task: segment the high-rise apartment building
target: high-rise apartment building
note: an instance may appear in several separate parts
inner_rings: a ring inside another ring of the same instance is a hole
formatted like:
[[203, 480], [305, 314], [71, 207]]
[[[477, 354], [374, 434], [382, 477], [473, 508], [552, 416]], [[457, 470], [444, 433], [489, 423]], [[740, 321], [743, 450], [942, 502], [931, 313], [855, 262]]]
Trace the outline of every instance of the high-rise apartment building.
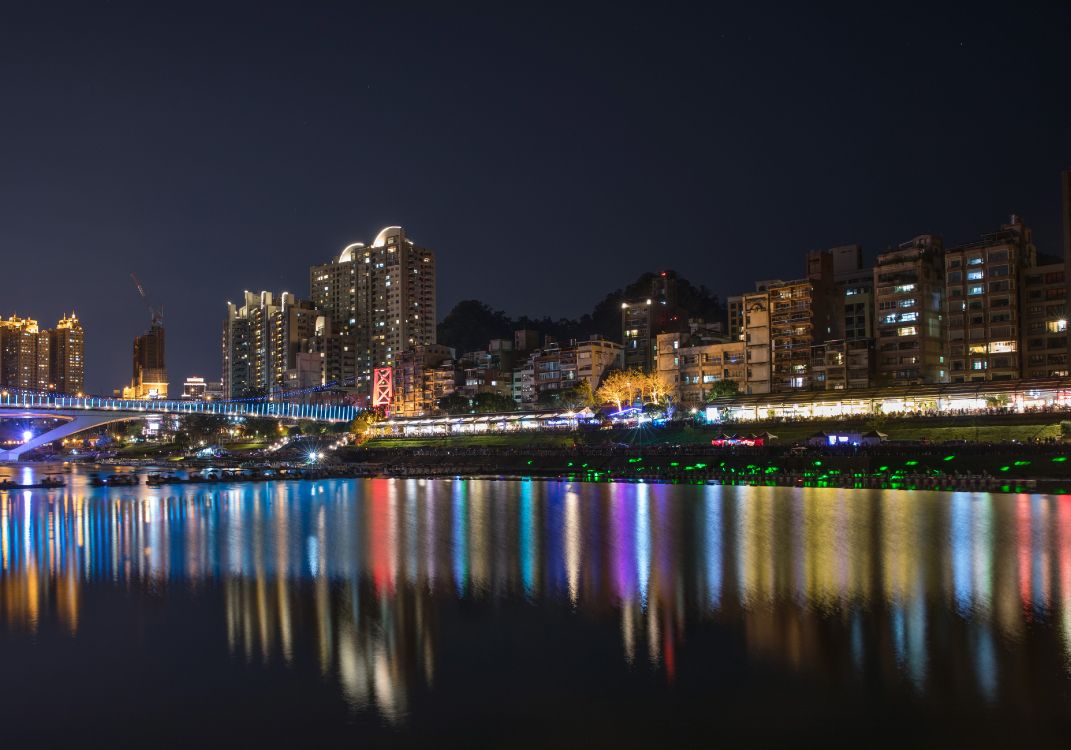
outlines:
[[299, 366], [298, 355], [309, 351], [309, 342], [319, 333], [323, 332], [325, 324], [324, 317], [309, 300], [296, 300], [292, 294], [283, 293], [280, 306], [270, 317], [271, 341], [270, 364], [270, 383], [269, 388], [271, 395], [276, 396], [297, 386], [306, 387], [323, 384], [320, 372], [315, 375], [298, 374]]
[[869, 386], [873, 372], [873, 269], [863, 267], [862, 247], [856, 243], [808, 253], [808, 277], [819, 279], [831, 275], [832, 285], [830, 304], [830, 317], [823, 341], [812, 345], [812, 388], [819, 390], [834, 390]]
[[944, 352], [944, 261], [942, 239], [935, 235], [920, 235], [896, 248], [879, 254], [874, 271], [874, 295], [876, 315], [876, 377], [878, 385], [932, 383], [948, 382], [948, 367]]
[[277, 296], [265, 290], [259, 293], [244, 292], [244, 305], [238, 306], [228, 301], [222, 337], [223, 361], [223, 387], [227, 398], [242, 398], [254, 396], [274, 396], [315, 379], [317, 386], [323, 382], [319, 373], [313, 378], [308, 373], [310, 366], [307, 361], [299, 367], [299, 355], [319, 350], [314, 338], [324, 335], [326, 325], [323, 314], [309, 301], [296, 299], [295, 295], [285, 292]]
[[255, 352], [253, 344], [253, 323], [248, 313], [249, 304], [254, 304], [255, 296], [246, 291], [246, 304], [241, 307], [235, 306], [232, 302], [227, 302], [227, 317], [224, 322], [221, 341], [222, 357], [222, 386], [225, 399], [241, 398], [251, 394], [257, 387], [254, 374]]
[[49, 339], [49, 387], [57, 393], [75, 395], [84, 393], [85, 364], [84, 359], [84, 328], [73, 311], [69, 316], [64, 316], [57, 324], [55, 328], [48, 331]]
[[760, 284], [756, 292], [740, 295], [743, 313], [742, 322], [742, 338], [745, 348], [745, 386], [743, 390], [746, 394], [762, 394], [771, 392], [771, 342], [770, 319], [770, 295]]
[[833, 337], [836, 300], [831, 268], [831, 255], [820, 256], [818, 267], [811, 269], [808, 278], [768, 284], [770, 345], [771, 349], [771, 387], [776, 392], [808, 390], [815, 386], [812, 370], [812, 347]]
[[414, 244], [401, 227], [394, 226], [383, 229], [369, 247], [360, 242], [346, 246], [336, 261], [310, 268], [310, 297], [317, 308], [330, 316], [332, 335], [351, 337], [356, 350], [354, 370], [345, 374], [346, 379], [360, 395], [367, 397], [370, 391], [373, 368], [395, 365], [401, 352], [411, 347], [436, 344], [436, 269], [434, 252]]
[[1065, 264], [1061, 262], [1034, 267], [1023, 272], [1021, 287], [1022, 315], [1020, 327], [1022, 377], [1035, 378], [1068, 377], [1069, 373], [1068, 353], [1068, 306], [1067, 301], [1068, 287]]
[[984, 235], [980, 241], [945, 249], [945, 295], [947, 314], [947, 355], [951, 382], [1010, 380], [1022, 377], [1022, 360], [1020, 284], [1024, 271], [1036, 267], [1036, 253], [1029, 230], [1018, 217], [1014, 216], [999, 231]]
[[831, 336], [835, 339], [853, 340], [873, 337], [873, 269], [863, 267], [862, 247], [856, 244], [809, 252], [807, 260], [809, 278], [820, 278], [831, 273], [835, 297], [833, 303]]
[[647, 373], [653, 369], [656, 355], [656, 332], [653, 319], [653, 301], [649, 299], [621, 302], [622, 328], [623, 362], [625, 369], [638, 369]]
[[651, 276], [649, 292], [646, 296], [632, 300], [626, 300], [621, 303], [622, 325], [623, 364], [626, 369], [638, 369], [645, 372], [650, 372], [657, 368], [657, 334], [686, 329], [688, 317], [678, 306], [678, 279], [672, 271], [665, 271]]
[[5, 320], [0, 318], [0, 387], [41, 391], [49, 390], [50, 380], [49, 376], [50, 356], [49, 351], [50, 339], [48, 331], [40, 329], [36, 320], [11, 316]]
[[[1061, 172], [1061, 211], [1063, 230], [1063, 261], [1066, 269], [1071, 269], [1071, 169]], [[1071, 329], [1068, 333], [1069, 345], [1071, 345]]]

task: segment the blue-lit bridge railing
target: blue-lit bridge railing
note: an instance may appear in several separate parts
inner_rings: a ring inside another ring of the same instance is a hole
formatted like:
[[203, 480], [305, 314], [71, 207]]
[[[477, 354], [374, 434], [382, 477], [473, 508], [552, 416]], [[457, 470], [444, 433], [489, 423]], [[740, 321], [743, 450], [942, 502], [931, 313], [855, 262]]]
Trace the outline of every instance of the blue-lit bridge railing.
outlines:
[[295, 403], [263, 400], [206, 402], [158, 400], [131, 400], [87, 396], [83, 397], [8, 390], [0, 392], [0, 417], [55, 417], [63, 420], [60, 424], [7, 450], [0, 450], [0, 461], [17, 461], [26, 452], [85, 430], [92, 429], [111, 422], [142, 418], [153, 414], [166, 415], [190, 415], [199, 414], [223, 417], [271, 418], [326, 422], [345, 422], [355, 418], [356, 409], [351, 406]]
[[280, 418], [287, 419], [336, 422], [353, 420], [357, 410], [352, 406], [317, 404], [302, 404], [274, 401], [212, 401], [130, 400], [89, 396], [81, 397], [27, 392], [5, 391], [0, 394], [0, 410], [40, 413], [55, 412], [116, 412], [128, 414], [201, 414], [219, 416]]

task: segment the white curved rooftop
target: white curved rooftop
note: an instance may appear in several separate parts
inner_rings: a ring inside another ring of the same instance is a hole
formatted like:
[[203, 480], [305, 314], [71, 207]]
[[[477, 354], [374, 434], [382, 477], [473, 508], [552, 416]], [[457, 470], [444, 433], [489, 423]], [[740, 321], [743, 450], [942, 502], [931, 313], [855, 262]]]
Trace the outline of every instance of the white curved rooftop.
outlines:
[[353, 243], [345, 247], [340, 254], [338, 262], [341, 263], [347, 262], [352, 260], [354, 251], [365, 247], [364, 243], [357, 242], [359, 243]]
[[385, 245], [388, 237], [395, 234], [402, 234], [402, 227], [398, 226], [388, 226], [381, 230], [377, 235], [371, 246], [374, 247], [381, 247]]

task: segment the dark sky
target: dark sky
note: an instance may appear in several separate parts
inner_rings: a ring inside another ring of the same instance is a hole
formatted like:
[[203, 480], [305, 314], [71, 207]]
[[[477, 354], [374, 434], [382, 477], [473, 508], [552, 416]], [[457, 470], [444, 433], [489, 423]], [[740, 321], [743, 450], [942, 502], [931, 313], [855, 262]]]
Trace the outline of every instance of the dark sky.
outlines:
[[623, 4], [602, 6], [497, 3], [481, 6], [321, 3], [6, 3], [0, 9], [0, 311], [33, 316], [51, 325], [64, 309], [75, 308], [87, 324], [87, 388], [104, 393], [128, 380], [130, 341], [149, 321], [128, 275], [135, 270], [156, 302], [165, 305], [172, 387], [193, 373], [219, 378], [219, 336], [225, 301], [250, 288], [307, 292], [307, 266], [330, 259], [349, 241], [369, 241], [382, 226], [402, 223], [416, 241], [438, 251], [440, 316], [460, 299], [477, 297], [512, 314], [576, 315], [644, 270], [671, 267], [725, 295], [749, 288], [755, 278], [798, 276], [806, 250], [860, 241], [868, 254], [927, 230], [961, 242], [999, 226], [1013, 210], [1025, 217], [1041, 250], [1059, 251], [1059, 170], [1071, 166], [1071, 15], [1068, 4], [903, 9], [900, 4], [828, 6]]

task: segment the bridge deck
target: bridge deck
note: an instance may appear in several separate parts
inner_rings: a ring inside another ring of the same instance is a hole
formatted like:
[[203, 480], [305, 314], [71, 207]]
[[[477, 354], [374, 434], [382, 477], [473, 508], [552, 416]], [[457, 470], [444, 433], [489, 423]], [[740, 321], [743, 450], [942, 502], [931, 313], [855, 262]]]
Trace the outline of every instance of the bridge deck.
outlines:
[[45, 414], [49, 412], [71, 412], [139, 414], [200, 414], [222, 416], [259, 417], [331, 422], [350, 421], [356, 416], [356, 407], [349, 406], [262, 401], [241, 402], [233, 401], [208, 401], [132, 400], [92, 397], [79, 397], [6, 391], [0, 394], [0, 415], [4, 410]]

